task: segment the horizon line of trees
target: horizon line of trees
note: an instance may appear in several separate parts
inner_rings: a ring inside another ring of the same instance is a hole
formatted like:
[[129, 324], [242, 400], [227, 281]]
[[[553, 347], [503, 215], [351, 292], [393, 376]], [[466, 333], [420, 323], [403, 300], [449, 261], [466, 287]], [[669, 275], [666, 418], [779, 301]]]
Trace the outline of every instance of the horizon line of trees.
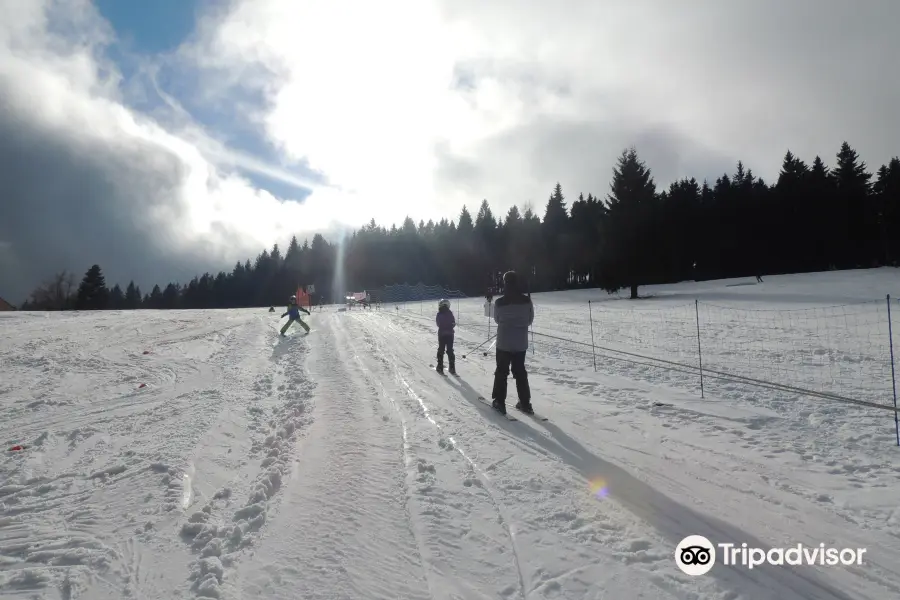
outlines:
[[[650, 170], [631, 147], [618, 157], [607, 197], [580, 194], [570, 207], [558, 182], [539, 217], [532, 209], [513, 207], [499, 219], [484, 199], [474, 218], [465, 205], [457, 219], [415, 223], [411, 218], [388, 229], [372, 221], [345, 239], [345, 279], [349, 289], [375, 291], [384, 285], [407, 282], [446, 286], [476, 297], [498, 286], [501, 273], [512, 268], [522, 275], [531, 292], [598, 286], [611, 294], [625, 288], [637, 299], [639, 286], [693, 280], [895, 265], [900, 253], [900, 158], [894, 157], [873, 174], [846, 141], [836, 155], [835, 167], [829, 168], [818, 155], [809, 165], [788, 150], [776, 182], [770, 185], [738, 161], [734, 174], [721, 176], [711, 183], [686, 177], [658, 191]], [[338, 245], [318, 234], [300, 245], [295, 235], [283, 254], [278, 244], [260, 253], [254, 261], [237, 262], [231, 271], [199, 275], [186, 284], [173, 282], [144, 294], [132, 280], [123, 290], [117, 283], [109, 290], [99, 265], [90, 267], [77, 289], [73, 274], [61, 272], [33, 292], [22, 310], [228, 308], [282, 305], [298, 285], [315, 284], [314, 303], [331, 302]], [[345, 290], [333, 292], [342, 298]]]

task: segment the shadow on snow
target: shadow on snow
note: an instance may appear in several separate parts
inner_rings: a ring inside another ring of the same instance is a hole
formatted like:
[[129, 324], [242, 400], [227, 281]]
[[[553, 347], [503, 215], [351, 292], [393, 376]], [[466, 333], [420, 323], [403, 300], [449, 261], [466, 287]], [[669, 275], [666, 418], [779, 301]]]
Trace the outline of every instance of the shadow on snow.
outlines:
[[[767, 551], [770, 547], [737, 527], [712, 516], [702, 514], [677, 502], [618, 466], [594, 455], [552, 423], [533, 421], [537, 427], [542, 427], [552, 436], [552, 440], [521, 424], [529, 418], [523, 415], [519, 423], [508, 421], [477, 398], [482, 395], [461, 379], [455, 378], [459, 385], [453, 385], [461, 395], [483, 413], [490, 414], [495, 424], [506, 432], [557, 458], [575, 470], [588, 481], [605, 480], [610, 496], [636, 516], [650, 524], [672, 543], [672, 568], [677, 570], [674, 559], [675, 546], [688, 535], [702, 535], [716, 543], [747, 543], [749, 547], [763, 548]], [[768, 598], [783, 600], [853, 600], [850, 596], [834, 588], [810, 566], [795, 567], [762, 565], [750, 570], [743, 566], [728, 567], [718, 564], [709, 573], [740, 595], [757, 599]]]

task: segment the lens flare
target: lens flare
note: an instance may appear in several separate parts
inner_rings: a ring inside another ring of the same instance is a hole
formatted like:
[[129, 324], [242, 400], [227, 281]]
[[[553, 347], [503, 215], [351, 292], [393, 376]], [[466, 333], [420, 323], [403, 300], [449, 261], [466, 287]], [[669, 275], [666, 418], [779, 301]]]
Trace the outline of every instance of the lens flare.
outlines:
[[603, 498], [607, 496], [609, 492], [608, 488], [607, 483], [604, 479], [600, 478], [595, 479], [591, 480], [590, 485], [591, 493], [598, 498]]

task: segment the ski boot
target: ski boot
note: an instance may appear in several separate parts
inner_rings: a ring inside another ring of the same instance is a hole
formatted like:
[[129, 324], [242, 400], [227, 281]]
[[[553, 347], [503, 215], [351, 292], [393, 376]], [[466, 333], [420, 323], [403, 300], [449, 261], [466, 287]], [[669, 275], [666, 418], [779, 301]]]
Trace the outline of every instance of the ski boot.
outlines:
[[450, 367], [449, 370], [449, 374], [455, 376], [457, 375], [455, 368], [456, 367]]
[[502, 401], [496, 399], [492, 401], [492, 407], [496, 410], [502, 414], [506, 415], [507, 413], [505, 403]]
[[530, 401], [519, 401], [515, 406], [517, 410], [530, 415], [534, 414], [533, 408], [531, 405]]
[[443, 375], [443, 366], [442, 364], [438, 364], [436, 367], [436, 372], [439, 374]]

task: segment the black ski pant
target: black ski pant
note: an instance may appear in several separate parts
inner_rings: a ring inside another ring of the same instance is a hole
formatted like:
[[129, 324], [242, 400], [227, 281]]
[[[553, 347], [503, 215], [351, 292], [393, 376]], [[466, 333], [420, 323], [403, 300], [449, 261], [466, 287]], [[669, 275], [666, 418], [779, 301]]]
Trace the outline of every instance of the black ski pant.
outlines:
[[437, 367], [443, 369], [443, 358], [446, 351], [450, 370], [455, 370], [455, 354], [453, 349], [454, 339], [454, 335], [450, 334], [438, 335]]
[[515, 380], [517, 393], [519, 400], [524, 403], [530, 403], [531, 394], [525, 364], [526, 351], [515, 352], [496, 350], [496, 366], [492, 398], [505, 403], [507, 395], [507, 380], [510, 370]]

